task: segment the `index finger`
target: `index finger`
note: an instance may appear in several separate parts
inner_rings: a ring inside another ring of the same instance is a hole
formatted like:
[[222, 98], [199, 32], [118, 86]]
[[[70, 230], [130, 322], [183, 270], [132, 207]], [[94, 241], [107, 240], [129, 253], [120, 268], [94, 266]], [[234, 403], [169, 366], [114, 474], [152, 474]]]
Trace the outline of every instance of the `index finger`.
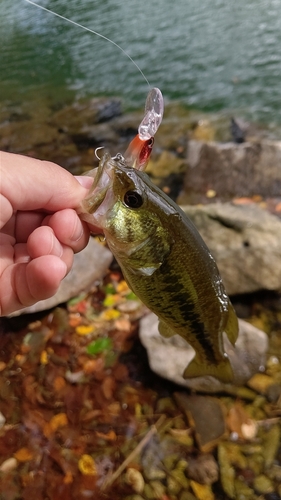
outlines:
[[[1, 192], [4, 198], [9, 201], [14, 210], [33, 210], [42, 209], [50, 211], [55, 211], [67, 208], [76, 208], [86, 195], [88, 191], [87, 187], [83, 187], [72, 174], [63, 168], [51, 162], [39, 160], [11, 153], [0, 152], [0, 172]], [[89, 187], [92, 181], [88, 181]], [[87, 184], [87, 180], [83, 181]]]

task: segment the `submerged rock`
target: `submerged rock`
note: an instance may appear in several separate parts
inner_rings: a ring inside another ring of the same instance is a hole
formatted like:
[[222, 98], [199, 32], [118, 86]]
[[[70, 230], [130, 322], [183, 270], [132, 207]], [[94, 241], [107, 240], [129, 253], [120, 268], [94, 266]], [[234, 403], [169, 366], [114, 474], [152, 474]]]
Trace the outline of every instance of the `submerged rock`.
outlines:
[[110, 251], [92, 238], [90, 240], [86, 248], [74, 256], [74, 261], [72, 269], [62, 282], [56, 294], [48, 299], [40, 301], [33, 305], [12, 313], [10, 317], [22, 314], [33, 313], [46, 310], [56, 306], [57, 305], [63, 303], [76, 296], [83, 291], [89, 291], [94, 282], [101, 279], [105, 274], [107, 269], [111, 262], [113, 257]]
[[255, 205], [237, 205], [230, 203], [216, 203], [204, 206], [188, 206], [182, 207], [184, 211], [196, 226], [216, 261], [228, 294], [232, 295], [252, 292], [264, 289], [277, 290], [281, 289], [281, 221], [278, 217]]
[[233, 384], [225, 384], [210, 376], [187, 379], [183, 379], [182, 375], [186, 367], [194, 356], [194, 349], [181, 337], [176, 335], [168, 339], [160, 335], [158, 331], [158, 317], [152, 313], [142, 319], [140, 325], [140, 338], [142, 343], [147, 350], [150, 366], [152, 370], [161, 376], [183, 386], [196, 390], [210, 393], [214, 393], [220, 391], [235, 392], [234, 386], [239, 386], [243, 385], [256, 373], [264, 366], [268, 343], [268, 339], [266, 334], [243, 320], [239, 320], [239, 334], [235, 348], [234, 348], [225, 335], [224, 340], [225, 350], [229, 357], [234, 374], [234, 379]]

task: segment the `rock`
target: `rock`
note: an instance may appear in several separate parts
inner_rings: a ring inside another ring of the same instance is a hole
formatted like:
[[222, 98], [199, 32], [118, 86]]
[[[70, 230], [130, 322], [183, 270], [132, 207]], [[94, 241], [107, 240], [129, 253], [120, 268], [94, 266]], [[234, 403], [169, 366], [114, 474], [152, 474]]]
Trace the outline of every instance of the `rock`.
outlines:
[[169, 151], [163, 151], [159, 157], [155, 160], [150, 160], [145, 172], [157, 178], [163, 178], [167, 177], [172, 174], [177, 174], [182, 172], [186, 167], [184, 160], [178, 157], [173, 153]]
[[76, 296], [83, 291], [88, 291], [96, 280], [100, 280], [104, 275], [113, 258], [111, 252], [106, 248], [97, 242], [94, 238], [91, 238], [86, 248], [82, 251], [74, 256], [74, 261], [72, 269], [62, 282], [56, 294], [52, 297], [48, 299], [40, 301], [33, 305], [12, 313], [10, 317], [46, 310], [67, 301], [71, 298]]
[[194, 356], [194, 349], [181, 337], [176, 335], [168, 339], [161, 336], [158, 331], [158, 317], [151, 312], [141, 320], [140, 327], [140, 338], [142, 343], [147, 350], [150, 366], [152, 370], [161, 376], [183, 386], [199, 391], [214, 393], [220, 391], [225, 391], [229, 393], [235, 393], [235, 386], [244, 385], [265, 363], [265, 359], [268, 343], [267, 335], [250, 324], [244, 321], [239, 319], [239, 334], [235, 348], [230, 343], [226, 336], [224, 336], [224, 342], [225, 350], [229, 357], [234, 373], [234, 379], [233, 384], [225, 384], [210, 376], [187, 379], [183, 379], [182, 375], [186, 367]]
[[184, 192], [187, 196], [188, 203], [196, 203], [209, 190], [214, 190], [219, 198], [224, 201], [228, 200], [236, 196], [240, 197], [256, 195], [258, 194], [264, 197], [280, 196], [281, 190], [281, 141], [258, 140], [241, 144], [209, 142], [190, 140], [188, 146], [187, 160], [189, 166], [186, 173], [184, 188]]
[[65, 107], [53, 114], [50, 120], [51, 124], [66, 131], [71, 135], [75, 134], [85, 127], [105, 121], [109, 120], [121, 114], [121, 101], [117, 99], [99, 98], [93, 98], [93, 99], [82, 101], [77, 101]]
[[[227, 437], [227, 432], [225, 418], [225, 408], [218, 398], [208, 397], [204, 395], [190, 394], [186, 394], [183, 392], [173, 394], [177, 404], [186, 415], [188, 421], [190, 426], [193, 430], [197, 444], [202, 452], [207, 453], [214, 449], [222, 438]], [[194, 463], [198, 460], [195, 459], [193, 463], [189, 461], [188, 468], [188, 477], [195, 480], [200, 483], [205, 484], [211, 484], [218, 479], [218, 470], [211, 472], [210, 467], [214, 464], [209, 462], [206, 456], [199, 458], [200, 465]], [[205, 459], [207, 460], [206, 471], [204, 465]], [[200, 473], [196, 470], [200, 468]], [[212, 419], [209, 418], [212, 414]]]
[[98, 161], [94, 154], [94, 149], [101, 146], [108, 148], [115, 154], [119, 151], [123, 153], [128, 144], [122, 150], [120, 146], [124, 141], [115, 129], [115, 121], [121, 118], [121, 100], [114, 98], [106, 98], [100, 97], [87, 100], [76, 101], [67, 105], [60, 103], [59, 108], [47, 99], [39, 102], [35, 101], [32, 107], [28, 108], [26, 103], [11, 108], [7, 107], [0, 110], [0, 149], [7, 151], [24, 154], [57, 163], [75, 174], [81, 173], [81, 169], [86, 166], [92, 167], [97, 165]]
[[188, 206], [182, 207], [184, 211], [194, 223], [210, 250], [216, 261], [228, 294], [232, 295], [252, 292], [263, 289], [274, 290], [280, 290], [281, 286], [281, 221], [278, 217], [255, 205], [237, 205], [230, 203], [216, 203], [203, 206]]

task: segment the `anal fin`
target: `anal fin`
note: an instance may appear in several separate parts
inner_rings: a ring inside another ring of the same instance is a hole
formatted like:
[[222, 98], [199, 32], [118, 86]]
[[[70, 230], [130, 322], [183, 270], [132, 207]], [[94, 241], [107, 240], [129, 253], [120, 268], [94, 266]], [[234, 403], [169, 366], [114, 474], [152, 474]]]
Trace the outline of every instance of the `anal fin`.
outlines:
[[198, 356], [196, 355], [186, 368], [183, 374], [183, 379], [205, 376], [211, 376], [219, 380], [224, 383], [229, 383], [233, 381], [233, 372], [228, 358], [226, 357], [221, 361], [216, 364], [212, 364], [201, 362]]
[[225, 333], [226, 333], [229, 340], [233, 346], [234, 346], [238, 336], [239, 332], [239, 326], [237, 317], [234, 309], [231, 303], [229, 301], [228, 316], [228, 320], [225, 329]]

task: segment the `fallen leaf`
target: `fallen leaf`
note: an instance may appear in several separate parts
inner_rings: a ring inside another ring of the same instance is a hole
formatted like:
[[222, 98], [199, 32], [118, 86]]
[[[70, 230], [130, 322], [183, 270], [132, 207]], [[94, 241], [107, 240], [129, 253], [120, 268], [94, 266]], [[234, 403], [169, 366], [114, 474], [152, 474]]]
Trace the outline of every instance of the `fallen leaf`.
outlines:
[[78, 464], [78, 468], [80, 472], [84, 475], [88, 475], [95, 476], [97, 473], [95, 464], [94, 460], [90, 455], [86, 454], [85, 454], [79, 459]]
[[111, 430], [106, 434], [105, 434], [101, 432], [96, 432], [96, 436], [103, 439], [107, 441], [115, 441], [117, 438], [116, 433], [112, 430]]
[[41, 353], [40, 358], [40, 362], [42, 365], [46, 365], [48, 362], [48, 354], [46, 350], [43, 350]]
[[190, 484], [190, 485], [194, 493], [198, 500], [215, 500], [215, 498], [211, 488], [209, 485], [203, 485], [198, 483], [191, 479]]
[[113, 391], [115, 390], [116, 384], [114, 379], [112, 376], [108, 376], [106, 377], [105, 377], [102, 383], [102, 387], [103, 393], [106, 399], [111, 399], [113, 395]]
[[17, 461], [22, 462], [26, 462], [32, 460], [33, 456], [33, 454], [28, 448], [24, 447], [15, 452], [14, 455], [14, 457]]
[[75, 328], [75, 332], [79, 335], [84, 336], [84, 335], [88, 335], [94, 332], [95, 328], [95, 326], [93, 325], [80, 325]]
[[[236, 433], [240, 438], [245, 439], [247, 434], [248, 430], [251, 434], [249, 426], [252, 424], [252, 420], [244, 409], [240, 403], [236, 403], [228, 412], [227, 421], [228, 427], [230, 431]], [[242, 429], [244, 425], [244, 430], [245, 436]], [[254, 436], [257, 433], [255, 432]]]
[[64, 413], [58, 413], [52, 417], [50, 421], [45, 424], [43, 432], [46, 437], [50, 437], [50, 435], [54, 434], [59, 428], [64, 427], [69, 424], [68, 423], [68, 419], [66, 414]]

